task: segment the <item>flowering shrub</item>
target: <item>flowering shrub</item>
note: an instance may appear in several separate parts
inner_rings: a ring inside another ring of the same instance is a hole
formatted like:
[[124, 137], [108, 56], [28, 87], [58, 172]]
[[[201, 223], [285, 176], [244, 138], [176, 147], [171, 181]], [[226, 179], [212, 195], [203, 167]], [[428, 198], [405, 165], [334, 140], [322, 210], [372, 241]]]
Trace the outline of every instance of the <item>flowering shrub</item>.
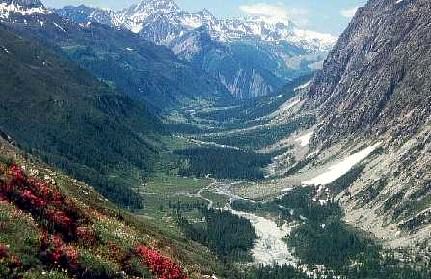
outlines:
[[31, 213], [34, 217], [42, 219], [48, 222], [48, 228], [53, 229], [55, 233], [60, 233], [67, 237], [75, 237], [76, 230], [80, 223], [86, 223], [87, 221], [81, 211], [75, 206], [73, 202], [66, 198], [59, 192], [45, 183], [35, 178], [27, 178], [21, 169], [16, 165], [11, 165], [5, 173], [9, 176], [9, 180], [0, 184], [0, 199], [6, 199], [15, 203], [21, 209]]
[[55, 191], [52, 189], [46, 184], [45, 183], [33, 178], [30, 178], [26, 181], [28, 181], [28, 185], [34, 193], [38, 196], [43, 197], [47, 200], [49, 200], [52, 205], [60, 206], [64, 203], [64, 199], [62, 195], [57, 191]]
[[74, 225], [74, 220], [73, 220], [63, 211], [50, 208], [45, 211], [45, 216], [47, 220], [48, 220], [59, 228], [64, 232], [69, 230]]
[[90, 228], [89, 227], [81, 226], [79, 227], [77, 227], [76, 230], [75, 235], [76, 233], [76, 238], [82, 243], [88, 245], [94, 245], [96, 242], [97, 241], [95, 232]]
[[41, 198], [40, 198], [33, 194], [33, 192], [29, 190], [25, 190], [21, 192], [20, 191], [19, 195], [22, 201], [23, 202], [27, 204], [27, 206], [38, 208], [41, 208], [46, 206], [48, 204]]
[[23, 181], [25, 176], [23, 171], [20, 167], [15, 164], [12, 164], [9, 168], [8, 172], [7, 173], [12, 176], [12, 177], [18, 181]]
[[181, 268], [181, 267], [174, 263], [168, 258], [163, 256], [158, 252], [143, 245], [139, 245], [135, 250], [135, 252], [150, 269], [152, 273], [156, 275], [160, 279], [186, 279], [188, 278], [184, 273]]
[[79, 268], [78, 260], [79, 254], [77, 249], [71, 245], [67, 245], [59, 235], [49, 235], [45, 233], [42, 238], [41, 243], [41, 253], [43, 257], [49, 264], [58, 265], [62, 266], [62, 267], [72, 271], [77, 271]]
[[[101, 215], [99, 219], [105, 219], [112, 222], [112, 226], [100, 231], [92, 225], [89, 218], [77, 205], [74, 201], [61, 194], [55, 187], [47, 184], [35, 178], [27, 177], [18, 165], [12, 165], [0, 171], [5, 174], [5, 179], [0, 179], [0, 202], [11, 203], [22, 212], [31, 214], [34, 219], [40, 225], [40, 258], [45, 265], [52, 268], [60, 267], [68, 271], [76, 278], [117, 278], [121, 272], [126, 275], [135, 274], [148, 274], [148, 268], [158, 279], [188, 279], [180, 266], [158, 252], [143, 245], [140, 245], [134, 249], [129, 248], [137, 233], [120, 221]], [[0, 244], [0, 266], [5, 266], [7, 274], [11, 272], [16, 272], [23, 266], [19, 258], [11, 254], [7, 246]], [[81, 254], [77, 248], [78, 242], [82, 248], [86, 245], [90, 245], [97, 249], [81, 250]], [[13, 278], [8, 275], [2, 274], [0, 269], [0, 278]], [[98, 251], [97, 257], [92, 251]]]
[[7, 246], [3, 244], [0, 244], [0, 260], [1, 260], [9, 256], [9, 250]]

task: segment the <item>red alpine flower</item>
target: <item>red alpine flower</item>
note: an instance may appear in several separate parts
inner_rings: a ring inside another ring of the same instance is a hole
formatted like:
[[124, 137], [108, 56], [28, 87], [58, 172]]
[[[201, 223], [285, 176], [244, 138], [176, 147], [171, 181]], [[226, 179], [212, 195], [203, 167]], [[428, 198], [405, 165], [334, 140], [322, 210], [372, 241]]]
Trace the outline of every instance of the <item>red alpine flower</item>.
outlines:
[[156, 275], [160, 279], [188, 279], [187, 275], [185, 275], [181, 267], [173, 262], [168, 258], [163, 256], [157, 251], [149, 248], [143, 245], [139, 245], [135, 250], [136, 253], [142, 260], [150, 269], [152, 273]]

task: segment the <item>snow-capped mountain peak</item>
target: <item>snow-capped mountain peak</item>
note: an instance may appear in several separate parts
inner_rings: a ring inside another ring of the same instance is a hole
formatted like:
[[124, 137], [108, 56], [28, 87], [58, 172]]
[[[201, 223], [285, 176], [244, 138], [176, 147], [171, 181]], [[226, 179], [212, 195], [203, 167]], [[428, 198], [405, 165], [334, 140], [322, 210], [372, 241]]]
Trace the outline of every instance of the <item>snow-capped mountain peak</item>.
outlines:
[[0, 19], [5, 19], [9, 18], [11, 14], [31, 15], [34, 14], [46, 14], [51, 12], [44, 7], [42, 3], [38, 0], [0, 0]]
[[138, 4], [136, 4], [117, 13], [114, 13], [112, 17], [113, 18], [112, 23], [114, 26], [121, 27], [125, 27], [135, 33], [140, 33], [142, 30], [148, 19], [153, 18], [153, 21], [159, 15], [166, 15], [180, 13], [181, 10], [174, 0], [144, 0]]
[[286, 42], [298, 45], [307, 49], [314, 50], [325, 51], [331, 48], [336, 41], [336, 37], [326, 34], [322, 34], [298, 28], [294, 23], [289, 20], [281, 21], [268, 20], [268, 18], [258, 16], [246, 18], [220, 19], [216, 18], [212, 13], [205, 9], [198, 12], [189, 12], [181, 10], [174, 0], [145, 0], [138, 4], [133, 6], [118, 13], [114, 16], [113, 25], [125, 27], [136, 33], [146, 33], [150, 28], [151, 38], [154, 38], [154, 28], [163, 29], [166, 37], [157, 36], [156, 43], [168, 45], [173, 40], [189, 31], [199, 28], [204, 27], [213, 39], [224, 42], [245, 39], [255, 39], [268, 42]]
[[34, 8], [43, 7], [43, 4], [39, 1], [41, 0], [0, 0], [0, 4], [12, 5], [21, 7], [26, 8]]
[[149, 13], [153, 12], [164, 13], [168, 13], [177, 12], [181, 10], [174, 0], [144, 0], [138, 4], [134, 5], [128, 9], [125, 10], [129, 11], [129, 12], [133, 10], [133, 12], [137, 13], [144, 12]]
[[[110, 24], [114, 26], [128, 29], [135, 33], [140, 33], [144, 37], [158, 44], [169, 45], [173, 41], [184, 35], [188, 32], [198, 29], [206, 30], [213, 40], [223, 42], [231, 42], [246, 39], [258, 40], [263, 42], [276, 43], [286, 42], [311, 51], [328, 51], [336, 43], [336, 37], [328, 34], [323, 34], [298, 28], [292, 21], [288, 20], [275, 21], [266, 17], [259, 16], [244, 18], [220, 19], [216, 17], [209, 11], [205, 9], [198, 12], [189, 12], [181, 9], [174, 0], [143, 0], [143, 1], [119, 12], [99, 10], [101, 11], [96, 11], [88, 17], [88, 21], [95, 21], [99, 23], [107, 24], [110, 18]], [[64, 14], [68, 11], [64, 9], [59, 13], [75, 19], [76, 15]]]

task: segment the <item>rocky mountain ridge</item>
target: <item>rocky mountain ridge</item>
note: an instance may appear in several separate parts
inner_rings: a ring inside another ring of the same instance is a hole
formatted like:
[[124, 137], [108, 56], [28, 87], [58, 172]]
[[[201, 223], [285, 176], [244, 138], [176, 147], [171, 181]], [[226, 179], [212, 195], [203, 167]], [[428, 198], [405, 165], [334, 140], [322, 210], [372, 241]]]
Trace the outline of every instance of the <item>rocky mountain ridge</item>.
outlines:
[[[269, 22], [261, 17], [256, 17], [224, 19], [217, 18], [209, 11], [205, 9], [198, 12], [190, 12], [182, 10], [173, 0], [145, 0], [137, 4], [117, 12], [110, 10], [105, 10], [94, 8], [90, 8], [82, 5], [78, 7], [69, 7], [59, 10], [60, 14], [76, 19], [75, 15], [80, 13], [86, 15], [88, 21], [95, 21], [99, 22], [100, 18], [104, 18], [111, 17], [111, 25], [118, 27], [124, 27], [136, 33], [140, 33], [147, 37], [158, 44], [168, 45], [175, 39], [197, 28], [204, 27], [213, 39], [224, 42], [241, 40], [246, 39], [256, 39], [267, 42], [288, 42], [308, 50], [327, 51], [331, 49], [336, 40], [334, 36], [302, 29], [298, 28], [292, 21], [282, 22]], [[147, 30], [151, 26], [161, 19], [165, 20], [171, 25], [176, 27], [161, 36], [151, 38]]]
[[[275, 94], [288, 81], [309, 73], [320, 67], [322, 61], [335, 42], [335, 37], [327, 34], [323, 34], [301, 29], [291, 22], [268, 22], [261, 18], [235, 19], [218, 19], [206, 9], [195, 13], [184, 11], [172, 0], [147, 0], [118, 12], [82, 6], [76, 7], [66, 7], [55, 12], [82, 24], [93, 22], [108, 24], [117, 28], [130, 30], [138, 34], [145, 39], [168, 47], [180, 58], [193, 64], [197, 69], [205, 72], [223, 84], [232, 95], [239, 98], [248, 98]], [[255, 61], [251, 61], [250, 57], [254, 57]]]
[[43, 5], [40, 0], [2, 0], [0, 3], [6, 4], [9, 5], [13, 5], [28, 8], [33, 8], [42, 7]]

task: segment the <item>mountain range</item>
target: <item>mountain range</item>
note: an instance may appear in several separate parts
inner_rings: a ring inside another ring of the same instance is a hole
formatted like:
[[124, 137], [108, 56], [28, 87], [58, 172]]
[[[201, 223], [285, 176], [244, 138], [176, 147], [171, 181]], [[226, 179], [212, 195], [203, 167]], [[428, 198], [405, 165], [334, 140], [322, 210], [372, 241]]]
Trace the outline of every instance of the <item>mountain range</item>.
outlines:
[[427, 0], [371, 0], [359, 10], [335, 44], [333, 37], [302, 30], [291, 22], [268, 22], [261, 18], [235, 19], [218, 19], [206, 10], [194, 13], [183, 11], [171, 0], [147, 0], [119, 12], [81, 6], [55, 10], [46, 8], [39, 0], [0, 0], [0, 213], [0, 278], [106, 279], [167, 278], [283, 279], [288, 278], [429, 279], [431, 271], [431, 48], [431, 2]]
[[335, 42], [336, 37], [326, 34], [322, 34], [298, 28], [293, 22], [268, 22], [258, 17], [242, 19], [218, 19], [207, 10], [194, 13], [184, 11], [172, 0], [145, 0], [140, 3], [120, 11], [103, 10], [84, 6], [74, 7], [67, 7], [55, 11], [59, 14], [81, 24], [95, 22], [129, 30], [154, 43], [168, 47], [182, 60], [189, 62], [199, 70], [202, 70], [226, 87], [232, 95], [238, 98], [246, 98], [273, 95], [288, 81], [310, 73], [316, 69], [322, 61]]
[[196, 99], [203, 99], [214, 100], [220, 98], [228, 101], [230, 96], [223, 86], [211, 78], [195, 69], [188, 63], [180, 60], [167, 48], [158, 46], [129, 31], [117, 30], [106, 25], [96, 24], [85, 25], [76, 23], [62, 17], [46, 8], [38, 1], [32, 1], [30, 5], [13, 0], [11, 4], [3, 3], [0, 7], [0, 21], [25, 36], [37, 40], [41, 40], [53, 47], [59, 52], [64, 54], [100, 79], [112, 83], [124, 93], [130, 97], [145, 100], [150, 110], [155, 111], [167, 110]]

